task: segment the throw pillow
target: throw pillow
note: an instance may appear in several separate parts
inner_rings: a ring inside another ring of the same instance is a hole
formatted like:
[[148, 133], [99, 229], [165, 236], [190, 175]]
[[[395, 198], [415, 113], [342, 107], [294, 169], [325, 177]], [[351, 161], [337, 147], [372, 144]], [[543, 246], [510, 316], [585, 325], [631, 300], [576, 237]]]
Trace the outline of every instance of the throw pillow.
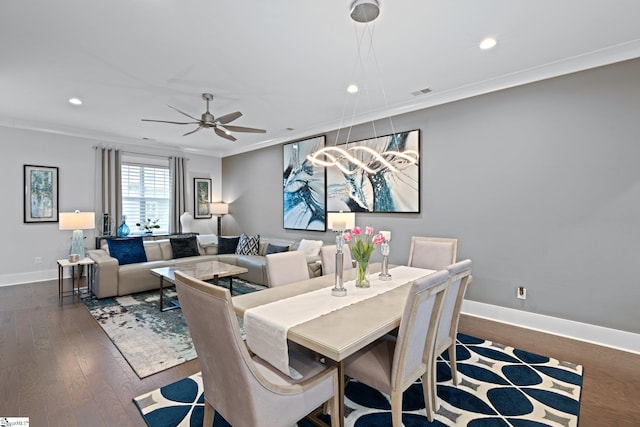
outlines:
[[267, 247], [265, 255], [268, 254], [276, 253], [285, 252], [289, 251], [289, 246], [281, 246], [270, 244], [268, 244]]
[[253, 236], [242, 233], [239, 240], [238, 245], [236, 249], [235, 254], [242, 255], [258, 255], [260, 239], [260, 235], [253, 235]]
[[218, 254], [234, 254], [238, 245], [240, 237], [223, 237], [219, 236], [218, 239]]
[[320, 240], [310, 240], [302, 239], [299, 245], [297, 250], [301, 251], [306, 255], [304, 256], [310, 257], [319, 256], [321, 248], [324, 242]]
[[107, 243], [109, 250], [109, 255], [118, 260], [119, 265], [123, 265], [143, 262], [147, 262], [146, 254], [144, 249], [142, 237], [134, 237], [136, 238], [118, 239], [108, 239]]
[[198, 249], [196, 235], [191, 237], [183, 238], [169, 238], [173, 254], [174, 259], [200, 255]]

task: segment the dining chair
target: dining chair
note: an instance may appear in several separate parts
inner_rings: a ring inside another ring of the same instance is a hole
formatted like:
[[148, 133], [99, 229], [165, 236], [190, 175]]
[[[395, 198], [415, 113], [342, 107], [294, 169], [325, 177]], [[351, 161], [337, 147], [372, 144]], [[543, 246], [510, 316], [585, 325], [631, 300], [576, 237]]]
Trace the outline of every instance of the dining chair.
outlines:
[[[336, 255], [337, 248], [336, 245], [326, 245], [321, 247], [320, 253], [322, 265], [322, 274], [324, 275], [331, 274], [335, 273]], [[353, 268], [353, 260], [349, 246], [345, 244], [343, 247], [343, 269], [349, 269]]]
[[204, 388], [205, 412], [203, 426], [212, 426], [216, 410], [234, 427], [249, 427], [263, 425], [289, 427], [326, 402], [330, 409], [332, 427], [339, 426], [338, 389], [338, 372], [336, 367], [324, 365], [316, 361], [312, 355], [299, 351], [290, 350], [290, 363], [303, 377], [298, 380], [293, 380], [257, 356], [251, 356], [243, 340], [229, 291], [186, 275], [179, 271], [175, 271], [176, 287], [183, 314], [189, 329], [201, 368]]
[[299, 251], [288, 251], [279, 253], [269, 254], [265, 256], [269, 286], [274, 287], [303, 280], [309, 279], [309, 270], [306, 258], [303, 252]]
[[444, 269], [448, 266], [456, 262], [457, 250], [457, 239], [449, 238], [426, 237], [418, 236], [412, 236], [408, 265], [412, 267], [416, 267], [430, 269], [438, 271]]
[[432, 391], [430, 395], [433, 399], [432, 406], [436, 411], [437, 407], [437, 380], [435, 375], [437, 367], [436, 362], [437, 356], [448, 350], [450, 366], [453, 384], [457, 386], [459, 382], [456, 364], [456, 339], [458, 328], [461, 307], [467, 287], [472, 278], [471, 274], [472, 262], [469, 258], [446, 267], [449, 274], [449, 286], [444, 301], [433, 354], [433, 360], [428, 363], [433, 369], [433, 374], [431, 384]]
[[387, 335], [345, 359], [344, 371], [347, 376], [378, 390], [391, 396], [392, 423], [394, 427], [402, 425], [402, 395], [418, 378], [422, 378], [422, 387], [429, 421], [433, 421], [432, 397], [428, 394], [432, 393], [431, 380], [434, 371], [427, 363], [432, 360], [438, 323], [441, 313], [442, 305], [449, 278], [448, 270], [442, 270], [413, 282], [406, 300], [397, 337]]

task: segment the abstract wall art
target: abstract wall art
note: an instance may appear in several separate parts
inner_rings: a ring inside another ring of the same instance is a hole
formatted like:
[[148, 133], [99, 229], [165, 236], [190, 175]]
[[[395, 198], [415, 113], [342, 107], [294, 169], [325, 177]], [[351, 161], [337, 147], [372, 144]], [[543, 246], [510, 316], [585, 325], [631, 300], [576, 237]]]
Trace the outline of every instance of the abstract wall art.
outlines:
[[24, 223], [58, 222], [58, 167], [52, 167], [28, 165], [24, 165], [24, 174], [23, 178], [24, 186]]
[[[371, 173], [360, 167], [353, 166], [346, 172], [336, 167], [327, 167], [327, 211], [375, 212], [420, 213], [420, 130], [413, 130], [340, 145], [343, 149], [347, 149], [351, 146], [362, 146], [371, 148], [380, 155], [374, 156], [363, 151], [358, 151], [358, 160], [369, 168]], [[396, 153], [412, 151], [417, 162], [406, 161]], [[380, 159], [390, 163], [394, 167], [386, 167]]]
[[211, 190], [212, 180], [208, 178], [194, 178], [194, 219], [211, 218], [212, 216], [210, 212], [211, 194]]
[[307, 159], [307, 155], [325, 146], [325, 136], [316, 137], [283, 145], [283, 228], [288, 229], [326, 231], [326, 198], [325, 194], [326, 174], [325, 168], [313, 166]]

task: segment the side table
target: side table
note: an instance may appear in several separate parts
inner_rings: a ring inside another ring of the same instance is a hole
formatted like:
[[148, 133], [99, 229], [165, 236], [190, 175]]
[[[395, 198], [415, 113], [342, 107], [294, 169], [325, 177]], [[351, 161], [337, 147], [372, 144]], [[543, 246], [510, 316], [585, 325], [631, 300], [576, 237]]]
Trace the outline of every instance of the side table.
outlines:
[[[87, 266], [87, 289], [89, 293], [93, 292], [93, 288], [95, 277], [95, 261], [88, 257], [85, 258], [76, 262], [71, 262], [67, 259], [57, 260], [58, 268], [58, 283], [59, 299], [61, 300], [65, 295], [67, 293], [71, 292], [72, 297], [76, 295], [75, 276], [75, 270], [77, 266]], [[72, 287], [71, 291], [63, 291], [63, 278], [64, 268], [67, 268], [71, 266], [71, 277]], [[80, 298], [80, 278], [78, 278], [77, 288], [78, 302]]]

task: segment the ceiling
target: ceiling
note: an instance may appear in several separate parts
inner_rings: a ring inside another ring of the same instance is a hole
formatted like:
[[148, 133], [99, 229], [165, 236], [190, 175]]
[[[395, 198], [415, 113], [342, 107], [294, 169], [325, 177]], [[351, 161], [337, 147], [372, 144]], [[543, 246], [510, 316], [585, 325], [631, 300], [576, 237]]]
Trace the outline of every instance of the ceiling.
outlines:
[[[3, 0], [0, 6], [0, 126], [38, 130], [85, 137], [111, 146], [134, 144], [219, 156], [226, 156], [313, 135], [356, 123], [401, 113], [618, 61], [640, 57], [640, 2], [633, 0], [482, 0], [409, 0], [399, 1], [381, 0], [381, 15], [370, 27], [354, 23], [349, 16], [350, 0], [255, 0], [233, 1], [209, 0], [112, 0], [104, 3], [81, 0]], [[231, 124], [266, 129], [266, 134], [235, 133], [236, 143], [221, 139], [210, 128], [182, 137], [197, 126], [141, 122], [141, 118], [182, 121], [186, 119], [167, 104], [197, 117], [205, 110], [202, 92], [215, 94], [210, 110], [216, 117], [240, 110], [244, 115]], [[486, 51], [478, 49], [479, 41], [488, 36], [497, 38], [497, 47]], [[362, 89], [355, 95], [348, 95], [346, 86], [357, 81]], [[84, 100], [80, 107], [67, 103], [72, 96]], [[414, 95], [427, 87], [431, 93]]]

